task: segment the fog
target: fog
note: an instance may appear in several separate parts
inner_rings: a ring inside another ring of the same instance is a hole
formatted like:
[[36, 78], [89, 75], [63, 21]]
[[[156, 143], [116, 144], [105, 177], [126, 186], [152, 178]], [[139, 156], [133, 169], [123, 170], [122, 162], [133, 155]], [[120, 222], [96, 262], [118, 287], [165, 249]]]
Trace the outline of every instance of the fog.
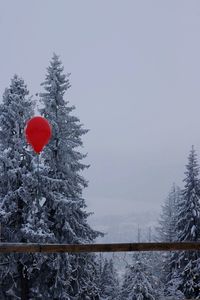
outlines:
[[173, 182], [182, 185], [187, 157], [193, 143], [199, 154], [200, 146], [200, 41], [199, 37], [200, 23], [200, 1], [104, 1], [68, 1], [64, 0], [54, 1], [44, 0], [24, 1], [26, 0], [10, 1], [0, 1], [0, 68], [1, 72], [0, 89], [1, 95], [10, 82], [11, 77], [16, 73], [23, 77], [33, 95], [41, 90], [40, 83], [44, 80], [46, 69], [54, 52], [59, 54], [67, 73], [71, 73], [71, 88], [66, 97], [72, 105], [76, 106], [75, 112], [85, 127], [90, 129], [89, 133], [83, 138], [84, 144], [83, 152], [88, 153], [86, 162], [92, 166], [83, 174], [89, 181], [89, 187], [83, 192], [89, 211], [95, 212], [93, 218], [109, 214], [125, 216], [130, 213], [152, 210], [158, 211], [169, 191]]

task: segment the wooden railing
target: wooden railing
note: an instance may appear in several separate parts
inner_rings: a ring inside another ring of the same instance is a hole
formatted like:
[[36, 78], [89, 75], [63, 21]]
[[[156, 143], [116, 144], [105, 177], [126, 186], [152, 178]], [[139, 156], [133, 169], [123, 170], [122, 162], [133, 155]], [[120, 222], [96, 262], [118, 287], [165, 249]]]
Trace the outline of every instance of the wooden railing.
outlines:
[[0, 253], [15, 253], [13, 252], [22, 253], [29, 253], [27, 252], [34, 253], [40, 252], [47, 253], [51, 253], [68, 252], [72, 253], [89, 252], [121, 252], [144, 251], [167, 251], [196, 250], [200, 250], [200, 242], [175, 242], [173, 243], [123, 243], [101, 244], [48, 244], [26, 243], [0, 243]]

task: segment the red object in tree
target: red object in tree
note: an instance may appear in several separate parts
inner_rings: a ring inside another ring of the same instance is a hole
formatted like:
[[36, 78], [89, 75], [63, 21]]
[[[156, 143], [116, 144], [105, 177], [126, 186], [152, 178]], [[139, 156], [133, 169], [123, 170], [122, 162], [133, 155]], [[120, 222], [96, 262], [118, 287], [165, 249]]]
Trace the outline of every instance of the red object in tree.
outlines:
[[46, 119], [40, 116], [35, 116], [28, 121], [25, 130], [25, 135], [28, 143], [31, 145], [35, 152], [39, 154], [43, 149], [45, 145], [49, 142], [52, 133], [50, 124], [49, 123]]

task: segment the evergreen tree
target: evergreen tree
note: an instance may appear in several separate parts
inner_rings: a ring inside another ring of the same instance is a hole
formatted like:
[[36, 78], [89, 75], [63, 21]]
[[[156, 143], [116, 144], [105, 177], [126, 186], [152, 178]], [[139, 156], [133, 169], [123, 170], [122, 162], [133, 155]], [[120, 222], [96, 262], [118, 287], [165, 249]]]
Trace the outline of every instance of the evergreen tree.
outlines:
[[150, 251], [152, 252], [147, 252], [143, 253], [143, 259], [145, 262], [148, 268], [148, 272], [150, 280], [151, 283], [153, 288], [154, 294], [155, 299], [160, 299], [160, 297], [163, 293], [163, 288], [161, 274], [161, 264], [162, 256], [161, 252]]
[[[199, 168], [197, 160], [197, 156], [193, 146], [188, 158], [188, 163], [186, 166], [186, 170], [185, 174], [186, 176], [184, 180], [185, 184], [182, 194], [181, 201], [179, 202], [178, 209], [177, 220], [175, 225], [175, 229], [177, 233], [177, 237], [178, 241], [182, 242], [189, 241], [200, 241], [200, 201], [199, 203], [200, 198], [199, 177], [198, 179], [199, 172]], [[184, 294], [187, 299], [193, 298], [198, 299], [200, 292], [200, 277], [198, 265], [199, 255], [199, 251], [182, 251], [173, 255], [171, 262], [172, 268], [174, 268], [174, 275], [172, 278], [172, 282], [174, 281], [178, 282], [178, 289]]]
[[176, 234], [175, 227], [177, 206], [179, 201], [180, 201], [180, 197], [181, 191], [180, 193], [180, 188], [173, 184], [172, 188], [163, 206], [162, 205], [162, 210], [159, 221], [159, 226], [155, 229], [157, 229], [158, 237], [157, 239], [161, 242], [174, 242], [176, 239]]
[[154, 279], [153, 279], [151, 271], [147, 262], [144, 254], [140, 253], [135, 255], [134, 264], [132, 265], [127, 266], [123, 284], [122, 287], [120, 295], [121, 296], [120, 300], [155, 300], [156, 298], [156, 293], [153, 287], [154, 285]]
[[[157, 232], [157, 240], [160, 242], [175, 242], [177, 239], [177, 235], [175, 227], [177, 216], [178, 203], [180, 202], [181, 194], [180, 188], [176, 186], [173, 184], [172, 188], [163, 206], [162, 205], [162, 210], [159, 221], [159, 226], [156, 228]], [[168, 282], [170, 282], [173, 273], [173, 269], [171, 265], [171, 261], [172, 255], [176, 255], [171, 251], [169, 252], [165, 252], [161, 254], [160, 269], [161, 275], [160, 277], [163, 289], [163, 292], [166, 297], [168, 293]]]
[[96, 278], [97, 276], [97, 281], [99, 293], [100, 296], [102, 288], [102, 286], [101, 288], [102, 282], [102, 277], [104, 262], [105, 258], [104, 260], [102, 253], [100, 252], [98, 256], [96, 258], [97, 269], [97, 273]]
[[171, 279], [167, 282], [166, 287], [164, 290], [163, 297], [160, 297], [160, 300], [184, 300], [185, 298], [183, 293], [179, 290], [180, 284], [181, 282], [176, 270], [175, 269], [171, 275]]
[[101, 290], [100, 294], [102, 298], [103, 299], [110, 300], [114, 300], [118, 299], [119, 293], [119, 280], [118, 280], [116, 271], [114, 267], [113, 260], [111, 259], [105, 259], [104, 266], [103, 264], [103, 269], [101, 275], [100, 284]]
[[[48, 226], [58, 243], [67, 243], [71, 244], [92, 243], [101, 233], [91, 229], [86, 220], [91, 213], [86, 212], [86, 205], [82, 195], [83, 188], [87, 187], [87, 182], [80, 173], [80, 172], [89, 167], [80, 161], [87, 156], [78, 150], [82, 145], [82, 135], [86, 134], [89, 130], [84, 129], [79, 119], [70, 113], [76, 108], [68, 104], [64, 97], [65, 92], [69, 89], [70, 85], [68, 75], [63, 74], [63, 67], [58, 56], [54, 54], [47, 71], [46, 79], [42, 85], [44, 88], [44, 92], [40, 94], [41, 100], [43, 107], [40, 112], [44, 117], [48, 119], [52, 126], [52, 137], [50, 142], [44, 150], [41, 156], [41, 161], [44, 166], [41, 171], [41, 191], [44, 201], [43, 208], [47, 217]], [[94, 254], [84, 253], [86, 254], [73, 255], [63, 254], [61, 259], [59, 254], [54, 254], [54, 261], [58, 269], [55, 269], [53, 263], [48, 263], [51, 268], [51, 282], [48, 283], [51, 291], [51, 299], [69, 299], [60, 296], [62, 292], [66, 292], [70, 299], [98, 299], [98, 291], [96, 279], [96, 263]], [[70, 271], [66, 270], [65, 261], [69, 261], [70, 265]], [[39, 281], [43, 282], [44, 276], [41, 271]], [[55, 290], [55, 282], [59, 288]]]
[[[37, 187], [37, 176], [34, 162], [32, 152], [27, 149], [27, 145], [24, 136], [24, 130], [26, 122], [33, 114], [33, 107], [34, 103], [29, 95], [26, 85], [22, 79], [15, 75], [11, 81], [10, 87], [6, 89], [3, 95], [3, 100], [0, 106], [0, 208], [1, 240], [4, 242], [25, 242], [42, 240], [44, 235], [48, 235], [48, 231], [43, 223], [41, 229], [40, 222], [37, 223], [36, 214], [33, 210], [33, 204], [35, 201], [35, 209], [37, 209], [35, 190]], [[1, 292], [0, 298], [2, 299], [28, 299], [29, 293], [29, 286], [30, 282], [29, 277], [32, 276], [35, 262], [31, 254], [1, 254], [2, 267], [0, 270]], [[26, 227], [31, 221], [33, 224], [34, 228]]]

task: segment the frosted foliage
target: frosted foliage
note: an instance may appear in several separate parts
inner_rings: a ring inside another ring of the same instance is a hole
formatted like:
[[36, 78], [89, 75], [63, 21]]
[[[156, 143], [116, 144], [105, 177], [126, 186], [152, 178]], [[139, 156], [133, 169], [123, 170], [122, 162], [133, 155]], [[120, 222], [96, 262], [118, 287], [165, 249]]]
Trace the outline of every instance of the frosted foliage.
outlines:
[[165, 201], [164, 205], [162, 205], [162, 210], [159, 221], [159, 226], [155, 229], [157, 229], [157, 239], [161, 242], [172, 242], [176, 240], [177, 238], [175, 228], [176, 219], [177, 215], [177, 208], [181, 198], [181, 193], [180, 188], [173, 184], [172, 188], [166, 200]]
[[[45, 211], [42, 211], [37, 199], [36, 193], [38, 185], [34, 156], [32, 150], [28, 147], [24, 138], [24, 130], [27, 120], [31, 118], [33, 114], [33, 102], [26, 87], [23, 80], [15, 75], [12, 80], [10, 87], [6, 89], [3, 97], [3, 101], [0, 107], [0, 166], [1, 170], [0, 175], [0, 211], [1, 233], [2, 241], [7, 242], [52, 242], [56, 240], [52, 232], [48, 226]], [[2, 255], [0, 272], [1, 280], [1, 299], [11, 299], [7, 297], [13, 297], [17, 298], [22, 297], [27, 293], [26, 287], [29, 286], [30, 290], [37, 282], [43, 263], [51, 259], [51, 255], [13, 254]], [[50, 278], [52, 272], [49, 272], [47, 278]], [[48, 291], [47, 286], [43, 285]], [[32, 293], [29, 293], [30, 298]]]
[[192, 241], [198, 240], [200, 234], [197, 230], [200, 224], [199, 214], [200, 210], [200, 205], [199, 201], [200, 197], [199, 178], [198, 180], [199, 170], [196, 155], [194, 148], [192, 148], [191, 152], [188, 159], [189, 161], [186, 167], [186, 177], [184, 180], [185, 184], [185, 188], [182, 192], [183, 196], [183, 200], [179, 207], [177, 227], [179, 234], [179, 240], [183, 241], [185, 240]]
[[[186, 176], [184, 180], [185, 185], [182, 191], [182, 196], [178, 206], [176, 221], [175, 226], [175, 230], [177, 233], [177, 241], [200, 241], [200, 220], [199, 216], [200, 210], [200, 196], [199, 173], [199, 165], [198, 167], [197, 156], [193, 146], [188, 158], [188, 163], [186, 166], [186, 170], [185, 174]], [[198, 251], [182, 251], [178, 252], [174, 252], [171, 259], [171, 268], [173, 271], [171, 279], [169, 283], [169, 288], [171, 284], [173, 287], [176, 281], [176, 289], [181, 291], [187, 299], [192, 298], [198, 299], [200, 292], [200, 276], [198, 267], [200, 254]]]
[[[160, 242], [175, 242], [177, 239], [177, 232], [175, 228], [175, 223], [176, 225], [177, 219], [178, 207], [182, 197], [180, 188], [173, 184], [170, 192], [163, 205], [159, 221], [159, 226], [155, 229], [157, 229], [157, 240]], [[163, 297], [167, 297], [171, 292], [171, 283], [169, 284], [172, 277], [173, 272], [173, 268], [171, 262], [174, 254], [171, 250], [171, 252], [167, 252], [161, 253], [162, 260], [160, 264], [160, 270], [161, 288]], [[170, 293], [169, 291], [170, 288]]]
[[144, 300], [154, 300], [156, 299], [155, 292], [153, 287], [154, 285], [153, 280], [154, 280], [148, 265], [146, 263], [145, 258], [144, 260], [145, 255], [139, 254], [141, 255], [136, 255], [132, 265], [127, 266], [124, 281], [122, 287], [121, 293], [121, 297], [120, 299], [124, 300], [128, 299], [133, 300], [143, 299]]
[[116, 270], [112, 259], [106, 259], [103, 261], [97, 261], [99, 262], [98, 266], [99, 274], [99, 279], [98, 277], [100, 292], [101, 299], [113, 300], [118, 299], [120, 290], [119, 287], [119, 282]]
[[[41, 191], [43, 199], [43, 207], [50, 231], [58, 243], [74, 243], [76, 244], [93, 242], [101, 233], [93, 230], [86, 221], [90, 213], [86, 212], [86, 205], [82, 195], [83, 188], [87, 187], [87, 182], [80, 173], [89, 166], [81, 162], [86, 156], [79, 151], [82, 146], [82, 137], [88, 130], [84, 129], [78, 118], [72, 115], [74, 108], [64, 98], [65, 92], [70, 88], [69, 78], [69, 74], [65, 75], [62, 64], [58, 56], [54, 54], [47, 71], [46, 78], [43, 84], [44, 92], [40, 94], [42, 107], [41, 114], [48, 119], [52, 127], [52, 137], [49, 143], [45, 148], [41, 156], [43, 167], [41, 171]], [[83, 254], [79, 255], [69, 255], [69, 265], [71, 269], [71, 276], [66, 271], [66, 267], [62, 260], [59, 261], [59, 269], [63, 276], [57, 277], [58, 283], [61, 286], [60, 291], [67, 292], [68, 296], [74, 299], [98, 299], [99, 292], [96, 281], [96, 263], [94, 254]], [[66, 287], [66, 278], [69, 281]], [[43, 280], [43, 274], [40, 279]], [[56, 290], [54, 292], [56, 297]]]
[[[1, 239], [5, 242], [30, 242], [43, 241], [45, 236], [51, 233], [45, 225], [45, 220], [40, 224], [36, 224], [38, 216], [33, 214], [33, 204], [35, 200], [35, 191], [37, 184], [37, 179], [35, 170], [32, 163], [33, 159], [33, 154], [27, 146], [24, 136], [24, 130], [26, 122], [33, 114], [33, 103], [23, 79], [15, 75], [11, 81], [10, 87], [6, 89], [3, 95], [3, 100], [0, 106], [0, 202]], [[34, 259], [32, 255], [28, 254], [4, 254], [1, 258], [0, 278], [1, 284], [1, 299], [13, 299], [13, 297], [17, 299], [22, 296], [23, 290], [23, 286], [28, 282], [28, 278], [33, 278], [34, 268]], [[37, 264], [40, 265], [43, 258], [38, 256]], [[40, 209], [36, 204], [36, 210]]]
[[53, 130], [51, 142], [45, 150], [44, 157], [45, 164], [49, 169], [49, 175], [55, 179], [65, 179], [65, 184], [58, 187], [60, 188], [71, 197], [81, 196], [83, 188], [87, 186], [87, 181], [80, 175], [79, 171], [81, 171], [88, 167], [88, 166], [80, 162], [86, 155], [81, 153], [77, 150], [82, 144], [81, 136], [89, 131], [84, 129], [80, 123], [79, 119], [70, 113], [76, 108], [73, 106], [69, 106], [67, 101], [64, 100], [64, 93], [68, 90], [70, 86], [68, 77], [70, 76], [62, 74], [63, 68], [59, 59], [58, 56], [54, 55], [47, 72], [46, 80], [42, 85], [44, 86], [45, 92], [41, 94], [41, 102], [45, 105], [41, 112], [50, 122]]

